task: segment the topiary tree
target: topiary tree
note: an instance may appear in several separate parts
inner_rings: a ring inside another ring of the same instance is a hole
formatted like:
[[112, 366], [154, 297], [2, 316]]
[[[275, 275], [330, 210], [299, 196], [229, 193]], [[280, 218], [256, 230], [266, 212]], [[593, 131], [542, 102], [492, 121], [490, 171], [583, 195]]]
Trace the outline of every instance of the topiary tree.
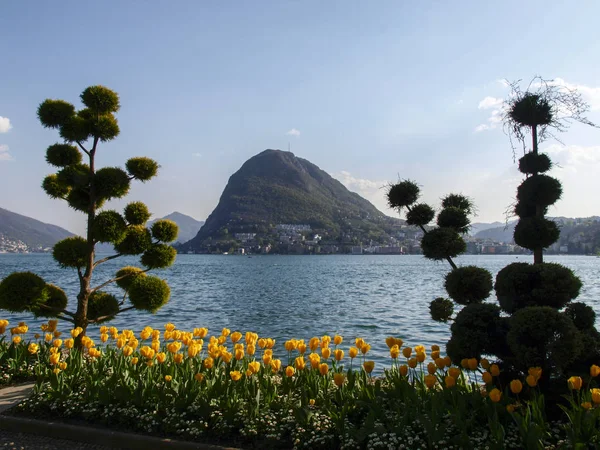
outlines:
[[[80, 96], [84, 108], [78, 111], [70, 103], [60, 100], [45, 100], [38, 108], [37, 115], [43, 127], [57, 129], [64, 142], [50, 145], [46, 152], [46, 161], [57, 169], [56, 173], [46, 176], [41, 186], [50, 197], [66, 201], [70, 207], [87, 215], [87, 237], [76, 236], [63, 239], [53, 247], [53, 257], [62, 268], [74, 268], [77, 272], [80, 286], [75, 311], [67, 311], [67, 297], [64, 291], [30, 272], [13, 273], [0, 282], [0, 308], [13, 312], [29, 311], [37, 316], [53, 317], [67, 321], [84, 330], [77, 339], [79, 343], [89, 325], [109, 321], [118, 314], [131, 309], [137, 309], [155, 312], [169, 300], [170, 292], [168, 284], [158, 277], [145, 275], [149, 270], [164, 268], [173, 264], [177, 251], [167, 244], [177, 239], [178, 227], [174, 222], [167, 220], [156, 221], [149, 230], [145, 225], [151, 215], [146, 205], [140, 202], [129, 203], [122, 212], [101, 209], [108, 200], [124, 197], [128, 193], [132, 179], [145, 182], [157, 175], [159, 166], [154, 160], [144, 157], [129, 158], [124, 169], [117, 167], [96, 168], [96, 155], [100, 144], [115, 139], [120, 131], [115, 115], [120, 106], [118, 94], [104, 86], [90, 86]], [[95, 286], [92, 282], [95, 267], [122, 255], [141, 255], [140, 262], [144, 268], [125, 267], [116, 272], [114, 277]], [[97, 259], [95, 253], [95, 245], [100, 242], [113, 244], [117, 254]], [[114, 282], [125, 292], [122, 300], [102, 290]], [[131, 305], [125, 304], [128, 298]]]
[[[540, 366], [543, 370], [542, 389], [546, 388], [551, 377], [559, 377], [574, 373], [587, 374], [590, 364], [600, 360], [600, 334], [595, 327], [595, 314], [589, 306], [573, 301], [579, 294], [582, 284], [571, 270], [559, 264], [543, 262], [543, 250], [558, 240], [560, 231], [554, 222], [545, 217], [547, 210], [563, 195], [560, 181], [545, 174], [553, 166], [549, 156], [538, 151], [539, 142], [552, 135], [552, 130], [564, 131], [573, 120], [592, 125], [584, 116], [587, 106], [578, 94], [537, 77], [523, 93], [515, 82], [512, 93], [505, 105], [505, 127], [511, 137], [523, 143], [525, 154], [519, 161], [519, 169], [526, 177], [518, 188], [514, 212], [520, 219], [515, 228], [514, 239], [517, 244], [533, 251], [534, 263], [511, 263], [499, 272], [493, 285], [491, 273], [476, 266], [457, 267], [451, 259], [465, 250], [461, 235], [468, 229], [472, 203], [464, 196], [450, 195], [442, 200], [442, 209], [437, 217], [437, 228], [427, 231], [423, 227], [433, 219], [433, 215], [415, 214], [415, 219], [408, 220], [419, 194], [418, 186], [414, 182], [404, 181], [390, 187], [387, 200], [392, 207], [408, 209], [407, 223], [420, 226], [426, 232], [421, 243], [424, 256], [434, 260], [448, 259], [453, 269], [446, 277], [445, 287], [450, 299], [464, 308], [454, 316], [453, 301], [439, 297], [429, 305], [433, 320], [444, 322], [451, 321], [451, 337], [445, 349], [456, 364], [464, 358], [493, 356], [510, 372], [526, 372], [530, 366]], [[494, 287], [499, 305], [485, 302]], [[526, 137], [531, 134], [531, 149], [527, 150]], [[427, 211], [431, 208], [419, 205], [419, 210]]]

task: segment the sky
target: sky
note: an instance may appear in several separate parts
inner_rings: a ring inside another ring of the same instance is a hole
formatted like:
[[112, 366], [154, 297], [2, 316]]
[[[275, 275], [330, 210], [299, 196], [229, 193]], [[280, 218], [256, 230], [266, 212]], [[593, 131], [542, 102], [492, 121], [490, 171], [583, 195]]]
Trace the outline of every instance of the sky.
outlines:
[[[386, 207], [384, 186], [399, 179], [412, 178], [422, 186], [422, 200], [437, 206], [441, 197], [450, 192], [468, 194], [479, 208], [475, 222], [503, 221], [522, 178], [516, 168], [510, 143], [499, 120], [499, 102], [510, 94], [503, 80], [527, 82], [537, 74], [578, 90], [591, 107], [588, 118], [600, 124], [600, 42], [597, 31], [600, 1], [446, 1], [248, 1], [226, 2], [113, 0], [88, 2], [66, 0], [59, 2], [4, 2], [0, 15], [0, 207], [81, 233], [85, 231], [85, 218], [61, 201], [49, 199], [39, 186], [44, 176], [54, 171], [45, 161], [45, 148], [60, 140], [56, 130], [44, 129], [37, 120], [36, 107], [47, 98], [64, 99], [80, 107], [79, 95], [87, 86], [102, 84], [120, 93], [121, 108], [117, 115], [122, 133], [118, 138], [99, 147], [97, 160], [100, 166], [122, 166], [130, 156], [150, 156], [162, 165], [157, 179], [134, 185], [126, 198], [106, 204], [117, 210], [133, 199], [146, 202], [156, 218], [178, 211], [203, 221], [213, 211], [230, 176], [251, 156], [269, 148], [287, 150], [316, 164], [389, 215], [398, 215]], [[548, 213], [553, 216], [583, 217], [600, 214], [600, 196], [596, 196], [600, 163], [600, 129], [575, 124], [556, 141], [550, 139], [541, 146], [558, 165], [550, 174], [563, 181], [564, 196]]]

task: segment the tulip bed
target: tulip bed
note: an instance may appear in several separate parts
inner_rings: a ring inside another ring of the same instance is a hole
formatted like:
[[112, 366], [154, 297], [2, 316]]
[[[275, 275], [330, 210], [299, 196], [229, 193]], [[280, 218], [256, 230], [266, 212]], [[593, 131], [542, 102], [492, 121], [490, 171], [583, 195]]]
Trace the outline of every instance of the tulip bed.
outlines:
[[359, 337], [346, 347], [341, 336], [286, 341], [283, 346], [250, 332], [243, 334], [226, 330], [212, 337], [204, 327], [185, 332], [168, 323], [163, 331], [146, 328], [136, 336], [131, 330], [102, 327], [99, 342], [83, 336], [83, 350], [73, 348], [80, 329], [71, 330], [64, 339], [53, 320], [42, 326], [42, 333], [28, 340], [29, 329], [24, 322], [10, 329], [12, 338], [5, 333], [9, 323], [0, 320], [0, 365], [3, 383], [27, 378], [37, 380], [33, 395], [10, 413], [29, 416], [73, 419], [151, 434], [258, 448], [362, 449], [419, 448], [584, 448], [600, 445], [600, 366], [591, 366], [589, 380], [573, 377], [569, 380], [570, 394], [565, 396], [562, 420], [550, 421], [545, 417], [544, 398], [536, 387], [542, 370], [532, 367], [527, 375], [502, 386], [499, 367], [484, 360], [463, 360], [458, 368], [434, 346], [429, 350], [422, 346], [406, 347], [400, 338], [387, 338], [391, 362], [381, 375], [373, 376], [374, 363], [368, 360], [370, 345]]

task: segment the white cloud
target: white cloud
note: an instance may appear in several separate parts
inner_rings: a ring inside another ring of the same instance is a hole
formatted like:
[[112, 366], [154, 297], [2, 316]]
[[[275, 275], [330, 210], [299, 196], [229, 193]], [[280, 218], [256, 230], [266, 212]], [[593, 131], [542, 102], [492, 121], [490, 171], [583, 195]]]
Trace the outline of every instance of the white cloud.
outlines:
[[488, 96], [481, 100], [478, 106], [478, 109], [485, 109], [496, 108], [502, 104], [504, 100], [500, 98], [490, 97], [492, 96]]
[[[563, 87], [565, 91], [568, 90], [575, 90], [580, 93], [584, 101], [589, 104], [591, 110], [600, 110], [600, 87], [593, 87], [581, 84], [570, 83], [561, 78], [556, 78], [548, 83], [549, 85], [554, 86]], [[535, 86], [539, 86], [538, 82]]]
[[386, 183], [382, 181], [375, 181], [367, 179], [363, 179], [354, 177], [350, 172], [342, 171], [337, 174], [331, 174], [349, 189], [353, 188], [361, 191], [364, 190], [374, 189], [378, 189], [385, 185]]
[[298, 137], [300, 136], [301, 132], [295, 128], [293, 128], [287, 132], [286, 135], [288, 135]]
[[5, 117], [0, 116], [0, 133], [5, 133], [9, 131], [12, 127], [12, 126], [9, 119]]
[[9, 151], [9, 147], [6, 145], [0, 144], [0, 161], [11, 161], [13, 158], [8, 151]]
[[583, 166], [587, 167], [598, 164], [600, 163], [600, 146], [585, 146], [571, 145], [565, 146], [558, 144], [552, 144], [543, 150], [551, 156], [554, 163], [557, 164], [559, 169], [573, 172], [577, 172]]

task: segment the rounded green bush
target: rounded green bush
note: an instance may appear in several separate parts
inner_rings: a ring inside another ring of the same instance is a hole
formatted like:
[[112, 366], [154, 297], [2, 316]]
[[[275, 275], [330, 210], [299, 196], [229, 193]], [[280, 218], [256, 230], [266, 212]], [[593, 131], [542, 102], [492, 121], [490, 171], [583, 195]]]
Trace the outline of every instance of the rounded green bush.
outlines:
[[[67, 201], [69, 205], [74, 209], [84, 212], [88, 213], [90, 206], [90, 196], [86, 188], [75, 188], [70, 190], [67, 196]], [[105, 199], [97, 199], [95, 205], [96, 209], [101, 208], [105, 201]]]
[[[521, 218], [533, 217], [536, 216], [537, 210], [537, 205], [524, 202], [517, 202], [514, 209], [515, 214]], [[543, 207], [541, 211], [542, 215], [545, 215], [549, 209], [547, 207]]]
[[46, 154], [46, 161], [50, 164], [57, 167], [64, 167], [75, 164], [79, 164], [82, 160], [82, 156], [79, 150], [73, 145], [56, 143], [48, 147]]
[[406, 214], [406, 223], [409, 225], [420, 226], [424, 226], [430, 223], [433, 219], [435, 215], [435, 211], [428, 204], [423, 203], [412, 206]]
[[451, 300], [445, 298], [439, 297], [432, 301], [429, 306], [430, 314], [433, 320], [439, 322], [446, 322], [450, 319], [454, 312], [454, 306]]
[[109, 316], [95, 323], [103, 323], [112, 319], [119, 311], [119, 302], [115, 296], [103, 291], [96, 291], [89, 296], [88, 303], [88, 307], [87, 316], [88, 320], [94, 321], [105, 316]]
[[163, 280], [154, 276], [148, 276], [146, 277], [136, 277], [131, 284], [128, 292], [131, 303], [137, 309], [149, 311], [153, 313], [155, 312], [168, 302], [170, 295], [170, 289], [167, 283]]
[[53, 256], [60, 266], [64, 268], [69, 267], [78, 268], [86, 266], [88, 255], [88, 244], [87, 240], [79, 236], [73, 236], [64, 239], [56, 243], [53, 249]]
[[160, 243], [161, 244], [153, 244], [149, 249], [145, 251], [141, 257], [141, 263], [146, 267], [150, 269], [156, 269], [169, 267], [174, 263], [177, 253], [175, 249], [169, 245]]
[[526, 93], [521, 97], [513, 100], [509, 107], [509, 116], [513, 121], [522, 126], [531, 126], [546, 125], [551, 123], [553, 119], [553, 110], [547, 99], [538, 94]]
[[57, 172], [57, 178], [60, 183], [66, 186], [73, 187], [87, 187], [89, 183], [90, 179], [90, 167], [86, 164], [80, 163], [67, 166]]
[[99, 242], [112, 243], [118, 243], [124, 238], [127, 227], [125, 220], [118, 212], [111, 210], [107, 210], [99, 213], [95, 218], [93, 223], [92, 232], [95, 240]]
[[60, 100], [54, 100], [48, 99], [39, 105], [37, 112], [38, 117], [42, 125], [47, 128], [57, 128], [63, 126], [67, 120], [75, 114], [75, 109], [73, 105], [67, 102]]
[[117, 119], [111, 114], [106, 114], [101, 116], [95, 120], [91, 123], [90, 128], [91, 135], [97, 137], [100, 141], [105, 142], [109, 141], [115, 138], [120, 134], [120, 130]]
[[558, 240], [560, 236], [560, 231], [556, 223], [548, 219], [536, 217], [528, 217], [526, 218], [521, 218], [515, 227], [514, 234], [514, 240], [517, 245], [532, 250], [540, 248], [547, 248]]
[[149, 211], [147, 206], [142, 202], [131, 202], [126, 206], [124, 210], [124, 214], [125, 218], [129, 224], [136, 225], [145, 225], [151, 215]]
[[127, 266], [120, 269], [116, 272], [116, 278], [126, 277], [116, 281], [116, 284], [122, 289], [127, 291], [135, 278], [140, 277], [145, 277], [147, 276], [142, 269], [135, 267], [131, 266]]
[[117, 167], [104, 167], [96, 172], [94, 179], [95, 191], [97, 196], [105, 199], [120, 198], [124, 196], [128, 193], [130, 186], [130, 182], [129, 177], [125, 171]]
[[170, 242], [174, 241], [177, 237], [178, 233], [178, 226], [174, 221], [166, 219], [162, 219], [153, 223], [151, 227], [152, 236], [159, 241], [164, 242]]
[[70, 187], [60, 182], [58, 177], [56, 174], [52, 174], [45, 177], [42, 183], [42, 187], [47, 194], [52, 198], [65, 198], [69, 193]]
[[80, 96], [82, 103], [88, 108], [95, 113], [102, 114], [117, 112], [120, 108], [119, 97], [116, 92], [102, 85], [94, 85], [96, 86], [91, 86], [85, 89]]
[[37, 275], [31, 272], [14, 272], [3, 279], [0, 283], [0, 309], [4, 309], [10, 312], [21, 312], [33, 309], [39, 304], [45, 302], [47, 293], [45, 281]]
[[124, 255], [136, 255], [144, 253], [152, 244], [150, 231], [143, 226], [139, 225], [135, 225], [128, 228], [123, 239], [114, 246], [117, 252]]
[[473, 303], [479, 303], [488, 298], [493, 287], [492, 275], [488, 270], [475, 266], [465, 266], [454, 269], [445, 276], [445, 288], [451, 298], [460, 305], [467, 305]]
[[159, 167], [158, 163], [150, 158], [144, 157], [135, 157], [129, 159], [126, 163], [126, 168], [129, 175], [138, 180], [144, 182], [149, 180], [157, 174]]
[[576, 328], [581, 331], [585, 330], [589, 330], [593, 328], [595, 324], [596, 318], [596, 314], [594, 309], [584, 303], [580, 302], [574, 302], [568, 304], [564, 312], [566, 316], [570, 318], [573, 322]]
[[507, 337], [508, 344], [514, 356], [517, 367], [524, 371], [533, 366], [538, 366], [544, 369], [554, 368], [562, 371], [577, 358], [582, 348], [582, 344], [578, 338], [578, 331], [570, 319], [553, 308], [546, 306], [537, 306], [520, 309], [510, 318], [510, 330]]
[[532, 175], [521, 183], [517, 190], [517, 201], [529, 204], [533, 204], [545, 207], [553, 204], [561, 198], [562, 194], [562, 184], [556, 179], [547, 175], [538, 174], [536, 175]]
[[60, 128], [59, 134], [65, 141], [70, 142], [85, 142], [90, 136], [90, 125], [88, 121], [78, 115], [70, 116]]
[[520, 309], [533, 306], [547, 306], [560, 309], [566, 306], [568, 302], [577, 297], [582, 286], [580, 279], [574, 275], [573, 271], [557, 263], [527, 264], [529, 263], [513, 263], [503, 268], [497, 275], [495, 286], [494, 286], [499, 303], [503, 311], [511, 314]]
[[420, 189], [415, 182], [408, 180], [404, 180], [389, 187], [387, 194], [388, 203], [391, 208], [402, 208], [411, 205], [416, 202], [419, 196]]
[[482, 303], [480, 304], [471, 304], [465, 307], [457, 314], [453, 324], [451, 326], [451, 338], [446, 349], [448, 354], [453, 361], [459, 361], [464, 358], [479, 358], [484, 354], [493, 354], [497, 345], [495, 341], [498, 335], [498, 325], [500, 318], [500, 308], [491, 304]]
[[521, 173], [528, 174], [532, 174], [543, 173], [548, 171], [552, 168], [552, 163], [550, 159], [547, 154], [541, 153], [535, 154], [537, 153], [529, 152], [519, 159], [519, 169]]
[[463, 210], [457, 207], [450, 206], [445, 208], [438, 214], [437, 221], [438, 226], [448, 228], [454, 229], [460, 233], [465, 233], [469, 231], [470, 221], [466, 212]]
[[449, 194], [442, 199], [442, 208], [447, 208], [454, 207], [463, 210], [468, 216], [474, 212], [474, 205], [471, 199], [461, 194]]
[[[64, 310], [67, 306], [68, 300], [66, 293], [60, 288], [52, 284], [46, 284], [45, 292], [43, 305], [52, 308], [60, 309]], [[32, 310], [36, 317], [56, 317], [61, 313], [49, 310], [41, 306], [40, 306]]]
[[449, 228], [436, 228], [427, 232], [422, 239], [421, 246], [424, 256], [429, 259], [438, 260], [442, 260], [448, 257], [455, 257], [466, 251], [466, 244], [457, 231]]

